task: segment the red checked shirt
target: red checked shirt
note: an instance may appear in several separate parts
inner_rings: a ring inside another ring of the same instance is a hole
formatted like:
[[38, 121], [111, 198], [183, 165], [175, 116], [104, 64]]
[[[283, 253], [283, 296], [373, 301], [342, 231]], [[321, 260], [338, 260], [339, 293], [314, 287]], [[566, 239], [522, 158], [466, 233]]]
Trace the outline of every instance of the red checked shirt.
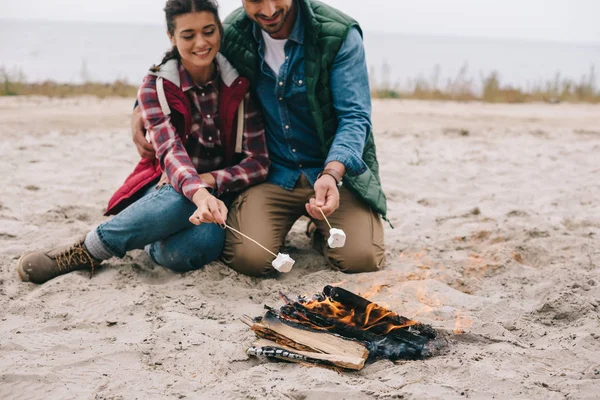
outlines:
[[172, 186], [190, 200], [199, 188], [212, 188], [200, 178], [199, 174], [210, 173], [217, 182], [213, 193], [217, 196], [225, 192], [237, 191], [266, 179], [269, 165], [262, 118], [251, 100], [249, 92], [244, 99], [245, 120], [242, 146], [243, 158], [239, 164], [225, 168], [224, 147], [220, 140], [218, 106], [220, 77], [217, 70], [217, 78], [201, 86], [196, 84], [180, 63], [179, 68], [181, 88], [189, 98], [193, 113], [191, 130], [185, 147], [170, 120], [170, 116], [165, 116], [161, 109], [156, 89], [156, 77], [147, 75], [138, 92], [138, 101], [150, 140]]

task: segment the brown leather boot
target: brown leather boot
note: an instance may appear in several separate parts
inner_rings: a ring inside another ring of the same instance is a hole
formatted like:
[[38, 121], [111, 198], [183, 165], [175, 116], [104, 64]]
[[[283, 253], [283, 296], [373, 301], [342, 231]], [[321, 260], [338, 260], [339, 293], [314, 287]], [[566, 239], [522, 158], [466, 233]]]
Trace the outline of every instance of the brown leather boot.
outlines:
[[18, 260], [17, 271], [22, 281], [40, 284], [61, 275], [77, 270], [90, 269], [90, 277], [92, 276], [95, 268], [102, 262], [94, 258], [88, 251], [84, 245], [85, 237], [69, 247], [59, 247], [46, 252], [33, 252], [25, 254]]

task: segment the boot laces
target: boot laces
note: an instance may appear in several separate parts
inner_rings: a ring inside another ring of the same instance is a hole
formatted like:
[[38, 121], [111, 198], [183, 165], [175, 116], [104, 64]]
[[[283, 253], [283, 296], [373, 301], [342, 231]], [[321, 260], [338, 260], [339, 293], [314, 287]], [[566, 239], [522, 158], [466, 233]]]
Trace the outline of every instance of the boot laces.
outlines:
[[88, 266], [91, 268], [90, 277], [93, 276], [96, 263], [94, 259], [85, 248], [81, 242], [74, 245], [57, 255], [55, 258], [59, 271], [64, 272], [68, 272], [79, 266]]

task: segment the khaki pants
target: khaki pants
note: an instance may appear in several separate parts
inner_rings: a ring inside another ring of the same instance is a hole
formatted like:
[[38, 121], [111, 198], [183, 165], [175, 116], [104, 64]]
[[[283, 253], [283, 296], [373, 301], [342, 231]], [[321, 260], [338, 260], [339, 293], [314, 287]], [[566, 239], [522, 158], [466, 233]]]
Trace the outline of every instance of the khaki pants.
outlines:
[[[304, 215], [308, 216], [304, 206], [314, 194], [314, 190], [304, 175], [301, 175], [294, 189], [289, 191], [269, 183], [265, 183], [252, 187], [240, 194], [230, 207], [227, 222], [230, 226], [249, 236], [277, 254], [287, 234], [297, 219]], [[328, 219], [332, 227], [342, 229], [347, 237], [344, 248], [329, 249], [326, 240], [329, 236], [329, 227], [325, 221], [314, 221], [317, 227], [312, 236], [313, 247], [326, 257], [329, 264], [343, 272], [352, 273], [375, 271], [382, 267], [385, 261], [382, 219], [367, 205], [343, 186], [340, 190], [340, 207]], [[251, 276], [262, 276], [271, 274], [275, 271], [271, 264], [273, 257], [260, 247], [230, 230], [226, 230], [225, 246], [222, 257], [223, 261], [236, 271]]]

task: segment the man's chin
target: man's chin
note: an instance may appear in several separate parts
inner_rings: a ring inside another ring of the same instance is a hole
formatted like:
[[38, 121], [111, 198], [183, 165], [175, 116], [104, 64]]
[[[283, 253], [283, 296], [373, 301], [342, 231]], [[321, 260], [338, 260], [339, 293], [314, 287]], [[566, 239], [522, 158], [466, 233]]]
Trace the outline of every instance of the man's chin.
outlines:
[[259, 24], [260, 28], [266, 32], [270, 34], [275, 34], [281, 31], [283, 27], [283, 24], [274, 25], [272, 26], [261, 24]]

